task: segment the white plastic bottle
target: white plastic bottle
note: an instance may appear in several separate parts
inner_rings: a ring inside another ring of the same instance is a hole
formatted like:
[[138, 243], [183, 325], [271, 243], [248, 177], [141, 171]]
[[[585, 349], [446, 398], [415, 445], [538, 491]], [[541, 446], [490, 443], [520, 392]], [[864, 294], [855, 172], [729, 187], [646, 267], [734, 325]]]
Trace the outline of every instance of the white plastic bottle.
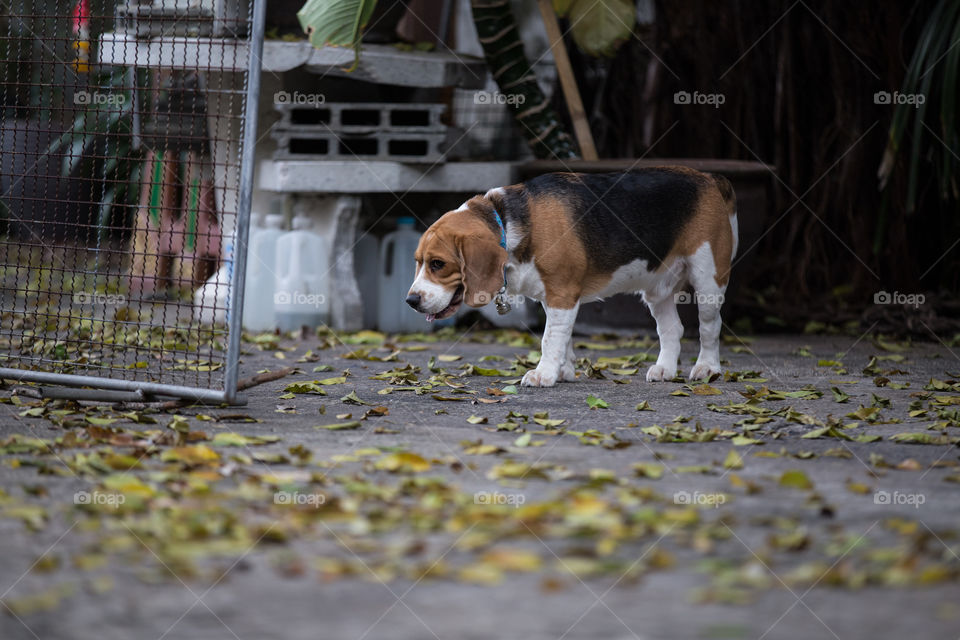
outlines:
[[358, 239], [354, 248], [354, 272], [363, 307], [363, 319], [362, 328], [367, 329], [374, 329], [377, 325], [377, 319], [380, 265], [380, 243], [376, 236], [369, 232], [364, 234]]
[[404, 302], [415, 275], [415, 254], [421, 234], [415, 230], [415, 220], [411, 217], [402, 217], [397, 220], [397, 230], [386, 235], [381, 241], [380, 254], [380, 270], [378, 298], [378, 328], [382, 331], [390, 333], [401, 333], [429, 331], [431, 327], [426, 321], [424, 315], [415, 311]]
[[294, 216], [292, 223], [292, 230], [281, 234], [276, 243], [275, 282], [273, 301], [276, 324], [283, 331], [297, 330], [304, 326], [311, 328], [328, 323], [330, 303], [329, 297], [331, 273], [328, 242], [312, 230], [312, 220], [307, 216]]
[[284, 232], [284, 217], [280, 214], [254, 214], [249, 236], [243, 308], [243, 326], [250, 331], [272, 331], [276, 325], [273, 301], [275, 289], [275, 271], [278, 239]]

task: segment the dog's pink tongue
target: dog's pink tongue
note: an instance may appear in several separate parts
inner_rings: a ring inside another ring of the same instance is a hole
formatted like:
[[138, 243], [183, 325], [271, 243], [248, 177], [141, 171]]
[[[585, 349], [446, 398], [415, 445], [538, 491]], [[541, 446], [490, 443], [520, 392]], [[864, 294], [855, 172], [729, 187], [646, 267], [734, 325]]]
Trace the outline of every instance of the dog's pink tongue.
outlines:
[[431, 322], [435, 320], [436, 318], [436, 314], [426, 314], [425, 318], [427, 322]]

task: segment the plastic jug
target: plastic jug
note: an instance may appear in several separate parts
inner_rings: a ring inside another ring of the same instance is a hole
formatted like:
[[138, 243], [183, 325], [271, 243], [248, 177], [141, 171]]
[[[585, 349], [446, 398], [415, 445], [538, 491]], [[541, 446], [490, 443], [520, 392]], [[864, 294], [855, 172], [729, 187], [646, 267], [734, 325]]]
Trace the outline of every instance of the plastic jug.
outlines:
[[312, 220], [306, 216], [295, 216], [292, 222], [292, 230], [281, 234], [277, 241], [275, 266], [275, 287], [273, 295], [273, 305], [277, 326], [283, 331], [291, 331], [306, 326], [312, 328], [328, 322], [330, 304], [329, 297], [331, 273], [328, 242], [312, 230]]
[[249, 236], [243, 309], [243, 326], [252, 331], [272, 331], [276, 326], [276, 321], [273, 302], [275, 290], [275, 272], [278, 240], [284, 233], [284, 217], [280, 214], [254, 214], [253, 222], [255, 226], [251, 227]]
[[374, 329], [377, 325], [377, 321], [380, 263], [380, 243], [376, 236], [368, 232], [359, 238], [354, 247], [354, 273], [363, 306], [363, 313], [362, 328], [367, 329]]
[[432, 329], [423, 314], [416, 312], [405, 303], [407, 292], [415, 276], [415, 262], [414, 257], [421, 233], [415, 231], [415, 220], [411, 217], [402, 217], [397, 220], [397, 230], [386, 235], [381, 241], [380, 254], [378, 293], [378, 328], [382, 331], [390, 333], [423, 332]]

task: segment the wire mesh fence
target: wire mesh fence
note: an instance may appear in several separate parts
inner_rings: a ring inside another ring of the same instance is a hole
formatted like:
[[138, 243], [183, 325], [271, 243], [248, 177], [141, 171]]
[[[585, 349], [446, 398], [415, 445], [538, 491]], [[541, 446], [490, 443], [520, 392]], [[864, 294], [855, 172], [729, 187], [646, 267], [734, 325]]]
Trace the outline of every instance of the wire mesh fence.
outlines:
[[235, 401], [239, 332], [239, 308], [242, 286], [250, 195], [264, 0], [117, 2], [113, 0], [6, 0], [0, 3], [0, 334], [0, 378], [96, 388], [117, 392]]

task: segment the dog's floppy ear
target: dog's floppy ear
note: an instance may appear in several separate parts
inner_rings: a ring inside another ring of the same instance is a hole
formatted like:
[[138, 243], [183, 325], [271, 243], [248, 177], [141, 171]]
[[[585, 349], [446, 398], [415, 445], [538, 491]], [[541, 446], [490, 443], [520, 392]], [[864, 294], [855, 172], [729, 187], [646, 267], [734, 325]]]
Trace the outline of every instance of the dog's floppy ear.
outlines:
[[471, 234], [462, 237], [459, 249], [462, 259], [462, 281], [464, 288], [463, 298], [466, 304], [473, 307], [481, 307], [492, 301], [504, 283], [504, 267], [507, 261], [507, 251], [494, 240]]

